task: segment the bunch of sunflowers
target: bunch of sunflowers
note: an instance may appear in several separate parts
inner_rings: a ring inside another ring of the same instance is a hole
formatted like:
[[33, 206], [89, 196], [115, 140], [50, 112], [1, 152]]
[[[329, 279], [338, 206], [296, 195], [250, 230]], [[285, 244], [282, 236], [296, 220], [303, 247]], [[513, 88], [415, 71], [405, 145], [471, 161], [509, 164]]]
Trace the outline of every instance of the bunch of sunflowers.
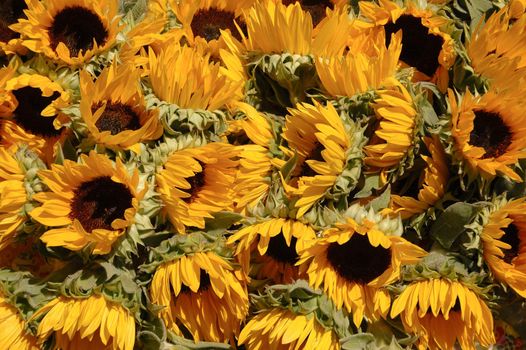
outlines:
[[115, 349], [248, 349], [306, 350], [375, 349], [522, 349], [526, 330], [526, 102], [522, 95], [526, 81], [526, 0], [471, 0], [352, 0], [2, 0], [0, 12], [0, 349]]

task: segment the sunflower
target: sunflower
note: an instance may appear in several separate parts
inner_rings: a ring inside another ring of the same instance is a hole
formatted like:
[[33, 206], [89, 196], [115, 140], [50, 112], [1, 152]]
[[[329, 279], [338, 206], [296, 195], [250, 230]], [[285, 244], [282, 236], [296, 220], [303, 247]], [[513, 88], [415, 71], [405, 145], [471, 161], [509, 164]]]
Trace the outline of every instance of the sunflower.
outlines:
[[427, 253], [423, 249], [410, 243], [399, 236], [401, 232], [401, 224], [399, 220], [391, 220], [371, 211], [367, 212], [358, 205], [352, 205], [347, 212], [355, 218], [348, 217], [345, 222], [338, 223], [323, 232], [323, 236], [300, 251], [300, 258], [297, 264], [300, 266], [300, 271], [308, 275], [309, 284], [314, 288], [322, 288], [338, 309], [344, 307], [348, 312], [352, 312], [355, 325], [359, 327], [364, 317], [373, 319], [386, 316], [391, 304], [390, 294], [385, 287], [399, 280], [402, 265], [415, 263]]
[[459, 281], [453, 281], [443, 278], [437, 278], [418, 281], [411, 283], [393, 303], [390, 315], [394, 318], [400, 314], [405, 330], [418, 336], [418, 349], [454, 349], [457, 341], [463, 350], [475, 350], [474, 340], [486, 347], [495, 343], [493, 331], [493, 317], [488, 307], [475, 292]]
[[[216, 110], [235, 100], [239, 87], [243, 82], [230, 80], [224, 72], [224, 68], [218, 63], [211, 63], [209, 54], [204, 54], [201, 49], [175, 45], [168, 41], [158, 54], [150, 49], [149, 54], [149, 76], [151, 85], [156, 96], [165, 101], [177, 105], [182, 108]], [[166, 74], [167, 70], [174, 74]]]
[[[526, 52], [523, 47], [522, 43], [526, 40], [526, 16], [522, 16], [515, 21], [509, 6], [504, 6], [502, 9], [492, 14], [483, 25], [481, 22], [472, 33], [471, 37], [467, 44], [467, 54], [474, 72], [484, 77], [489, 80], [491, 87], [499, 89], [516, 89], [516, 81], [524, 78], [525, 74], [524, 68], [526, 67]], [[517, 4], [520, 2], [517, 1], [509, 4]]]
[[524, 215], [526, 207], [526, 203], [524, 198], [520, 198], [512, 201], [501, 200], [488, 211], [484, 215], [484, 219], [481, 236], [482, 242], [484, 260], [491, 270], [497, 280], [508, 285], [520, 295], [526, 298], [526, 219]]
[[238, 274], [227, 260], [213, 252], [198, 252], [181, 256], [175, 260], [165, 262], [158, 267], [154, 274], [150, 288], [151, 299], [153, 303], [164, 306], [160, 313], [168, 328], [182, 336], [183, 330], [187, 330], [196, 342], [200, 340], [223, 342], [233, 341], [233, 337], [239, 334], [240, 325], [248, 313], [248, 293], [244, 282], [237, 278]]
[[[411, 188], [405, 188], [407, 194], [404, 195], [392, 194], [389, 207], [394, 214], [399, 214], [404, 220], [414, 215], [422, 213], [429, 208], [434, 206], [444, 195], [449, 177], [448, 166], [444, 150], [438, 138], [425, 137], [424, 141], [430, 155], [420, 155], [425, 163], [425, 167], [419, 178], [415, 183], [417, 190], [416, 196], [412, 197], [409, 192]], [[405, 189], [395, 182], [394, 186]]]
[[4, 296], [0, 295], [0, 348], [14, 350], [37, 350], [41, 348], [37, 344], [37, 338], [28, 332], [25, 322], [20, 313]]
[[17, 53], [20, 54], [25, 54], [27, 50], [21, 44], [21, 39], [19, 34], [11, 29], [9, 25], [15, 24], [18, 20], [27, 18], [24, 12], [27, 7], [25, 0], [4, 0], [0, 5], [0, 51], [9, 54]]
[[448, 71], [456, 59], [455, 43], [451, 36], [442, 29], [448, 25], [448, 21], [443, 17], [436, 15], [430, 6], [423, 6], [411, 1], [406, 2], [404, 7], [400, 7], [396, 2], [387, 0], [380, 0], [378, 5], [373, 2], [359, 2], [360, 12], [365, 19], [371, 23], [371, 35], [378, 35], [378, 32], [384, 30], [385, 34], [386, 45], [390, 44], [391, 34], [402, 31], [402, 50], [399, 58], [405, 65], [413, 67], [417, 70], [413, 80], [420, 81], [431, 81], [436, 83], [442, 91], [446, 91], [448, 84]]
[[220, 211], [233, 209], [234, 193], [233, 187], [235, 183], [238, 163], [235, 159], [238, 155], [237, 148], [228, 144], [220, 143], [211, 143], [204, 146], [177, 151], [170, 155], [162, 170], [157, 174], [158, 190], [164, 203], [166, 215], [179, 233], [184, 233], [187, 226], [205, 228], [205, 218], [213, 218], [213, 214]]
[[244, 270], [248, 273], [250, 268], [251, 256], [254, 253], [253, 265], [257, 267], [256, 277], [259, 279], [270, 279], [275, 283], [290, 283], [299, 278], [299, 273], [298, 269], [295, 265], [298, 260], [298, 251], [303, 248], [308, 241], [316, 238], [314, 229], [310, 226], [296, 220], [280, 218], [273, 218], [260, 222], [243, 228], [229, 237], [227, 243], [231, 245], [235, 244], [235, 255], [240, 262]]
[[297, 349], [312, 350], [320, 349], [329, 350], [337, 350], [341, 349], [338, 337], [336, 333], [320, 324], [314, 315], [308, 315], [296, 314], [289, 310], [278, 308], [275, 308], [259, 313], [248, 322], [243, 329], [240, 335], [238, 343], [245, 344], [248, 350], [263, 350], [267, 349], [286, 350], [293, 350]]
[[373, 106], [378, 123], [374, 135], [369, 142], [365, 149], [366, 156], [364, 160], [365, 164], [369, 166], [372, 171], [380, 171], [384, 177], [395, 168], [401, 164], [415, 144], [415, 135], [418, 129], [418, 118], [411, 95], [403, 85], [399, 84], [396, 88], [377, 91], [378, 97], [374, 102]]
[[97, 144], [101, 144], [111, 148], [117, 148], [132, 149], [138, 153], [140, 149], [140, 143], [157, 139], [163, 134], [163, 129], [158, 117], [158, 110], [147, 110], [144, 99], [139, 85], [140, 81], [140, 70], [134, 70], [128, 65], [112, 65], [102, 71], [94, 83], [88, 71], [81, 71], [80, 76], [80, 89], [82, 97], [80, 103], [80, 111], [89, 131]]
[[[376, 45], [374, 52], [356, 52], [351, 50], [344, 56], [333, 56], [328, 58], [318, 57], [316, 61], [316, 70], [324, 89], [332, 96], [347, 96], [351, 97], [358, 93], [362, 93], [382, 87], [394, 86], [398, 84], [395, 76], [398, 66], [398, 61], [402, 47], [400, 34], [395, 34], [388, 48], [381, 42]], [[345, 79], [341, 79], [342, 75]]]
[[118, 159], [116, 165], [105, 156], [92, 152], [88, 155], [81, 155], [81, 164], [66, 160], [63, 165], [52, 164], [51, 169], [38, 172], [40, 177], [52, 192], [41, 192], [34, 195], [33, 199], [43, 204], [29, 212], [33, 219], [44, 225], [57, 228], [48, 229], [41, 237], [41, 239], [48, 247], [61, 246], [77, 252], [90, 244], [93, 254], [106, 254], [110, 252], [113, 244], [133, 222], [136, 211], [146, 189], [139, 192], [138, 188], [139, 176], [136, 169], [131, 177], [122, 162]]
[[117, 35], [120, 30], [118, 18], [118, 1], [114, 0], [109, 1], [101, 0], [46, 0], [42, 1], [36, 0], [27, 0], [27, 7], [26, 14], [29, 19], [19, 19], [19, 22], [9, 27], [23, 36], [22, 44], [35, 53], [41, 53], [53, 60], [60, 61], [71, 66], [80, 66], [96, 55], [112, 47], [115, 43]]
[[520, 96], [512, 97], [497, 94], [491, 91], [481, 96], [473, 96], [468, 90], [459, 102], [450, 89], [448, 93], [451, 112], [451, 134], [453, 139], [454, 157], [461, 163], [467, 165], [468, 175], [473, 178], [478, 174], [485, 180], [491, 180], [497, 175], [504, 175], [517, 182], [522, 182], [521, 178], [510, 166], [514, 165], [521, 159], [526, 158], [526, 138], [525, 117], [520, 107], [516, 103], [520, 100]]
[[288, 143], [287, 148], [282, 147], [283, 152], [290, 157], [296, 155], [298, 159], [298, 165], [291, 182], [285, 186], [288, 192], [300, 197], [295, 205], [298, 209], [297, 215], [298, 219], [315, 204], [335, 184], [338, 177], [347, 166], [348, 157], [355, 152], [351, 152], [361, 141], [360, 133], [357, 126], [352, 123], [344, 123], [333, 105], [329, 103], [326, 108], [314, 100], [314, 105], [306, 104], [298, 104], [295, 109], [290, 109], [283, 130], [282, 136]]
[[135, 341], [135, 321], [131, 312], [117, 302], [111, 301], [99, 294], [94, 294], [88, 297], [78, 298], [60, 296], [54, 299], [38, 310], [31, 318], [35, 319], [45, 315], [40, 322], [38, 329], [39, 344], [43, 344], [48, 338], [53, 337], [54, 341], [53, 349], [70, 350], [86, 350], [90, 349], [111, 350], [133, 350]]
[[179, 2], [173, 4], [173, 10], [181, 25], [190, 46], [200, 46], [214, 57], [219, 57], [219, 50], [226, 48], [225, 44], [222, 37], [222, 31], [227, 32], [239, 40], [241, 39], [239, 32], [245, 29], [245, 22], [243, 16], [243, 11], [248, 9], [254, 4], [255, 0], [227, 1], [229, 0], [200, 0], [191, 2]]
[[338, 7], [328, 13], [327, 17], [314, 29], [311, 13], [302, 10], [302, 2], [296, 2], [287, 6], [278, 1], [264, 1], [255, 3], [249, 10], [245, 11], [246, 29], [246, 34], [240, 33], [242, 42], [246, 51], [270, 54], [274, 53], [278, 54], [285, 53], [303, 55], [313, 54], [324, 55], [341, 53], [345, 48], [347, 41], [347, 35], [351, 28], [345, 7]]
[[273, 166], [269, 148], [274, 138], [272, 129], [269, 121], [253, 107], [244, 103], [237, 104], [239, 110], [245, 114], [245, 119], [239, 121], [238, 125], [241, 129], [254, 144], [249, 144], [238, 146], [240, 150], [239, 155], [239, 171], [236, 177], [236, 181], [234, 191], [236, 195], [235, 200], [235, 206], [237, 210], [242, 212], [257, 205], [268, 193], [271, 183], [271, 175]]
[[27, 199], [24, 181], [25, 175], [17, 161], [10, 152], [5, 147], [0, 147], [0, 251], [3, 251], [11, 245], [19, 227], [27, 218], [22, 214], [22, 210], [25, 204]]
[[1, 134], [3, 142], [9, 144], [28, 144], [30, 148], [35, 150], [48, 163], [53, 160], [59, 144], [67, 135], [67, 129], [61, 126], [70, 119], [59, 110], [69, 105], [70, 95], [59, 84], [42, 75], [36, 74], [22, 74], [14, 77], [14, 71], [6, 72], [9, 79], [0, 80], [0, 114], [3, 119]]

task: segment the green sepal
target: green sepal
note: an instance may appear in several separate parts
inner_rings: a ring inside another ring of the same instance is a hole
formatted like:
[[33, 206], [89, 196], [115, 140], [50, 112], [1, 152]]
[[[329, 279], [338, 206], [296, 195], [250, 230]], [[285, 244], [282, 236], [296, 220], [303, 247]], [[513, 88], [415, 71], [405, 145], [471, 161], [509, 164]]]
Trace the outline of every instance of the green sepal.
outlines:
[[0, 293], [10, 304], [19, 310], [24, 319], [29, 319], [33, 314], [37, 310], [53, 298], [53, 294], [46, 289], [46, 284], [43, 282], [36, 279], [28, 272], [17, 271], [13, 271], [6, 269], [0, 269]]
[[341, 339], [350, 335], [350, 324], [349, 315], [345, 313], [342, 309], [337, 310], [330, 299], [320, 291], [312, 289], [305, 280], [297, 280], [294, 284], [284, 285], [276, 285], [268, 286], [262, 294], [257, 295], [251, 294], [251, 300], [256, 310], [263, 310], [271, 308], [279, 308], [288, 310], [296, 314], [299, 314], [316, 317], [316, 320], [326, 329], [332, 329]]
[[404, 349], [398, 342], [395, 337], [392, 337], [388, 343], [382, 339], [378, 339], [376, 335], [371, 333], [358, 333], [345, 338], [340, 340], [341, 348], [343, 350], [400, 350]]
[[48, 288], [56, 294], [60, 294], [72, 298], [86, 298], [94, 294], [102, 294], [108, 299], [121, 305], [127, 309], [135, 316], [136, 320], [141, 319], [139, 314], [141, 305], [142, 293], [140, 286], [136, 282], [136, 277], [135, 273], [132, 269], [128, 269], [120, 259], [110, 258], [106, 260], [95, 260], [88, 263], [66, 266], [63, 270], [56, 273], [50, 279], [48, 283]]
[[167, 137], [178, 137], [184, 134], [188, 134], [196, 136], [202, 136], [209, 140], [220, 141], [219, 135], [223, 135], [228, 128], [227, 119], [227, 115], [223, 112], [219, 110], [213, 111], [198, 109], [186, 109], [170, 103], [161, 100], [152, 93], [148, 93], [148, 89], [146, 89], [145, 101], [148, 109], [157, 109]]
[[275, 108], [283, 108], [292, 107], [299, 103], [307, 100], [307, 96], [305, 92], [317, 85], [317, 77], [313, 58], [309, 56], [294, 55], [286, 53], [281, 54], [277, 54], [249, 57], [247, 60], [251, 62], [248, 67], [252, 80], [248, 85], [254, 87], [248, 91], [248, 100], [252, 102], [257, 107], [261, 107], [267, 105], [275, 106]]
[[201, 341], [197, 342], [179, 336], [168, 330], [167, 335], [167, 341], [163, 343], [161, 349], [164, 350], [224, 350], [233, 349], [231, 345], [223, 343]]
[[219, 230], [222, 232], [211, 232], [195, 231], [188, 234], [174, 236], [164, 241], [157, 247], [151, 249], [149, 263], [145, 264], [140, 267], [142, 271], [149, 273], [153, 273], [159, 265], [178, 259], [183, 256], [201, 252], [213, 252], [226, 259], [232, 258], [233, 254], [232, 250], [226, 246], [226, 241], [223, 230]]
[[456, 202], [446, 208], [442, 214], [437, 219], [431, 227], [430, 232], [431, 237], [446, 249], [450, 249], [459, 236], [466, 232], [466, 225], [470, 224], [481, 209], [481, 206], [486, 205], [483, 203], [476, 203], [472, 204], [464, 202]]

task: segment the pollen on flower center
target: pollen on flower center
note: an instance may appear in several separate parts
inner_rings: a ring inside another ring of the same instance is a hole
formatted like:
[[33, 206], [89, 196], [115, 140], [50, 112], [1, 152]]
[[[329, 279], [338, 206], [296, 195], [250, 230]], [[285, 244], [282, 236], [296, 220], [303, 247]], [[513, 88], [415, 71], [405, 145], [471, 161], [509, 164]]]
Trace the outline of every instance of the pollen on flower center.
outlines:
[[94, 42], [99, 46], [104, 45], [108, 38], [108, 32], [99, 16], [90, 9], [79, 6], [72, 6], [63, 9], [55, 15], [53, 22], [48, 31], [50, 40], [50, 46], [54, 51], [61, 41], [69, 50], [72, 57], [78, 56], [81, 51], [91, 50], [94, 46]]
[[202, 187], [204, 187], [205, 183], [205, 165], [202, 161], [198, 161], [202, 169], [202, 170], [191, 177], [186, 179], [186, 180], [191, 186], [191, 188], [186, 192], [189, 192], [191, 196], [183, 199], [186, 203], [190, 203], [194, 201], [197, 197], [198, 194]]
[[111, 223], [117, 219], [124, 219], [125, 210], [132, 207], [132, 194], [126, 185], [113, 181], [110, 176], [101, 176], [89, 181], [83, 182], [74, 192], [73, 200], [70, 205], [71, 209], [70, 218], [79, 220], [86, 232], [90, 232], [96, 229], [101, 229], [112, 230]]
[[0, 42], [7, 42], [10, 40], [19, 36], [20, 35], [9, 28], [8, 27], [13, 24], [16, 23], [19, 18], [26, 18], [23, 10], [27, 9], [27, 5], [24, 0], [3, 0], [0, 4]]
[[[201, 269], [200, 272], [200, 281], [199, 288], [197, 292], [204, 292], [208, 290], [211, 284], [209, 274], [205, 271]], [[190, 288], [184, 284], [182, 284], [181, 287], [181, 293], [188, 293], [192, 292]]]
[[500, 156], [505, 153], [512, 141], [512, 134], [508, 126], [504, 122], [498, 113], [488, 112], [481, 110], [475, 111], [474, 127], [470, 135], [469, 144], [475, 146], [484, 148], [486, 152], [482, 158], [495, 158]]
[[374, 247], [370, 244], [369, 239], [364, 235], [354, 233], [350, 240], [342, 245], [335, 243], [331, 243], [327, 251], [327, 259], [342, 278], [344, 278], [351, 282], [366, 284], [373, 280], [385, 272], [391, 263], [391, 250], [380, 246]]
[[329, 0], [299, 0], [301, 1], [293, 0], [282, 0], [283, 4], [287, 6], [294, 3], [299, 2], [303, 10], [310, 13], [314, 27], [325, 17], [326, 13], [326, 8], [334, 9], [334, 4]]
[[275, 260], [282, 263], [294, 264], [298, 261], [298, 256], [296, 250], [296, 245], [297, 239], [294, 237], [291, 238], [290, 246], [287, 245], [284, 237], [281, 233], [279, 235], [272, 237], [269, 242], [266, 254], [271, 257]]
[[421, 19], [410, 15], [401, 15], [395, 23], [390, 22], [385, 25], [386, 45], [390, 45], [391, 34], [398, 32], [401, 29], [403, 33], [402, 36], [402, 50], [400, 56], [400, 60], [417, 69], [421, 72], [429, 76], [433, 76], [439, 66], [438, 58], [444, 41], [440, 36], [430, 34], [428, 28], [422, 25]]
[[507, 227], [503, 229], [504, 235], [499, 239], [504, 243], [510, 244], [511, 248], [509, 249], [503, 249], [505, 255], [504, 255], [503, 259], [506, 263], [510, 263], [519, 253], [520, 244], [519, 231], [518, 227], [512, 223], [507, 226]]
[[[139, 117], [135, 111], [128, 105], [120, 103], [108, 102], [104, 111], [95, 124], [100, 131], [110, 131], [111, 135], [115, 135], [126, 130], [138, 130], [141, 126]], [[102, 102], [93, 105], [91, 109], [93, 113], [102, 106]]]
[[53, 125], [54, 117], [45, 117], [41, 115], [43, 109], [61, 95], [57, 91], [51, 96], [48, 97], [42, 96], [42, 91], [38, 88], [36, 88], [27, 86], [13, 91], [13, 94], [19, 103], [13, 113], [15, 123], [26, 131], [38, 136], [47, 137], [54, 137], [61, 134], [61, 130], [57, 130]]
[[[212, 8], [206, 10], [202, 9], [198, 11], [194, 16], [191, 23], [191, 28], [194, 35], [202, 37], [208, 42], [220, 38], [220, 30], [229, 29], [232, 34], [236, 39], [241, 40], [241, 37], [234, 23], [236, 19], [233, 12]], [[237, 19], [238, 24], [242, 30], [246, 29], [246, 25], [241, 19]]]

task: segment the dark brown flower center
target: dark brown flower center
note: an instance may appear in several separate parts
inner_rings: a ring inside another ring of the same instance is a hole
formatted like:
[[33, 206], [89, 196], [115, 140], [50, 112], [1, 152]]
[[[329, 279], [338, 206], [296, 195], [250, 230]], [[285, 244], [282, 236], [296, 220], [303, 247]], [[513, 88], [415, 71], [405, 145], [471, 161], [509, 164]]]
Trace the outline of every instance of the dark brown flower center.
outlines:
[[287, 6], [294, 3], [299, 2], [303, 10], [310, 13], [314, 27], [321, 22], [326, 15], [326, 8], [334, 9], [334, 4], [329, 0], [299, 0], [301, 1], [293, 0], [283, 0], [282, 3]]
[[83, 227], [88, 233], [96, 229], [101, 229], [112, 230], [111, 223], [117, 219], [124, 219], [125, 210], [132, 207], [132, 194], [126, 185], [113, 181], [110, 176], [102, 176], [89, 181], [83, 182], [79, 187], [75, 189], [73, 199], [70, 205], [71, 207], [70, 218], [79, 220]]
[[495, 158], [500, 156], [505, 153], [512, 141], [512, 134], [509, 128], [498, 113], [484, 111], [484, 110], [475, 111], [474, 127], [470, 135], [469, 144], [475, 146], [484, 148], [486, 152], [482, 158]]
[[269, 242], [266, 254], [278, 262], [287, 263], [293, 265], [297, 262], [298, 256], [296, 250], [296, 245], [297, 239], [294, 237], [291, 238], [290, 246], [287, 245], [285, 238], [282, 233], [278, 235], [273, 237], [272, 237]]
[[[205, 271], [201, 269], [200, 272], [200, 284], [197, 293], [207, 291], [209, 288], [211, 284], [209, 274]], [[181, 287], [181, 293], [190, 293], [192, 292], [190, 288], [184, 284], [182, 284]]]
[[201, 166], [202, 170], [194, 175], [194, 176], [187, 178], [186, 180], [191, 186], [191, 188], [186, 192], [188, 193], [189, 192], [191, 196], [183, 199], [186, 203], [191, 203], [196, 199], [198, 195], [200, 190], [204, 187], [205, 183], [205, 163], [198, 161]]
[[212, 8], [206, 10], [202, 9], [197, 11], [192, 20], [191, 24], [191, 28], [194, 35], [204, 38], [208, 42], [219, 38], [221, 34], [220, 30], [229, 29], [231, 33], [236, 39], [241, 40], [241, 37], [234, 22], [236, 20], [240, 28], [244, 31], [246, 30], [246, 25], [241, 18], [235, 18], [235, 14], [233, 12]]
[[504, 255], [503, 259], [506, 263], [510, 263], [519, 253], [520, 245], [520, 239], [519, 234], [520, 232], [518, 228], [515, 224], [511, 223], [507, 227], [503, 229], [504, 235], [499, 240], [510, 245], [512, 247], [509, 249], [503, 249], [505, 255]]
[[48, 97], [42, 96], [42, 91], [38, 88], [37, 88], [27, 86], [13, 91], [13, 94], [18, 101], [18, 105], [13, 114], [15, 123], [28, 132], [43, 137], [55, 137], [61, 134], [62, 129], [58, 130], [52, 125], [55, 118], [51, 116], [45, 117], [41, 115], [42, 110], [61, 95], [57, 92]]
[[299, 175], [297, 176], [306, 176], [311, 177], [317, 175], [319, 174], [311, 168], [307, 163], [306, 160], [324, 161], [324, 160], [321, 153], [324, 149], [323, 145], [321, 143], [317, 142], [316, 142], [311, 150], [307, 156], [301, 167], [301, 170]]
[[14, 38], [19, 37], [19, 34], [7, 27], [15, 23], [21, 18], [27, 18], [24, 13], [23, 10], [27, 9], [27, 5], [24, 0], [2, 0], [0, 3], [0, 42], [7, 42]]
[[100, 17], [94, 12], [87, 8], [79, 6], [73, 6], [71, 7], [66, 7], [56, 14], [48, 31], [50, 40], [50, 46], [54, 51], [59, 43], [63, 43], [69, 49], [71, 57], [77, 57], [81, 51], [91, 50], [95, 43], [99, 46], [104, 45], [108, 38], [108, 32]]
[[[109, 131], [113, 136], [125, 130], [137, 130], [141, 127], [139, 115], [128, 105], [117, 102], [108, 102], [104, 111], [95, 124], [99, 131]], [[102, 102], [93, 105], [91, 109], [93, 113], [102, 106]]]
[[430, 34], [428, 28], [423, 25], [420, 18], [409, 15], [401, 15], [395, 23], [390, 22], [385, 25], [386, 41], [386, 45], [390, 45], [391, 34], [398, 32], [401, 28], [402, 32], [402, 49], [400, 59], [407, 64], [430, 77], [433, 76], [439, 66], [438, 58], [444, 41], [440, 36]]
[[370, 244], [369, 239], [364, 235], [355, 233], [348, 242], [342, 245], [335, 243], [331, 243], [327, 252], [327, 259], [340, 276], [351, 282], [366, 284], [373, 280], [385, 272], [391, 263], [391, 250], [380, 246], [374, 247]]

